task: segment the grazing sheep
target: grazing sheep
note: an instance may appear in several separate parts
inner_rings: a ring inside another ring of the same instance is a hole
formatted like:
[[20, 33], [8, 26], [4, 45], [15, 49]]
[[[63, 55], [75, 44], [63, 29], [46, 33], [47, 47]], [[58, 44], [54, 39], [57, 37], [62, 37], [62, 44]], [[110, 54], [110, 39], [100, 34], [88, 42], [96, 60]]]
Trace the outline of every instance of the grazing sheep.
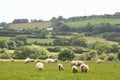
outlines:
[[60, 62], [58, 65], [58, 69], [59, 71], [64, 70], [64, 68], [62, 64]]
[[72, 66], [72, 71], [73, 73], [77, 73], [78, 71], [78, 67], [76, 66]]
[[68, 63], [70, 61], [66, 60], [65, 63]]
[[87, 72], [89, 69], [88, 65], [84, 64], [81, 64], [80, 66], [81, 72]]
[[9, 60], [12, 62], [14, 62], [14, 59], [12, 58]]
[[44, 66], [43, 63], [39, 62], [36, 64], [36, 69], [39, 70], [43, 70]]
[[44, 61], [47, 63], [53, 63], [57, 62], [57, 59], [51, 59], [49, 58]]
[[99, 60], [96, 61], [96, 63], [101, 63], [103, 61], [99, 59]]
[[84, 64], [84, 62], [82, 61], [77, 61], [77, 66], [81, 66], [79, 65]]
[[77, 66], [77, 67], [84, 63], [83, 61], [71, 61], [71, 66]]
[[28, 58], [24, 60], [25, 63], [34, 62], [34, 59], [33, 59]]

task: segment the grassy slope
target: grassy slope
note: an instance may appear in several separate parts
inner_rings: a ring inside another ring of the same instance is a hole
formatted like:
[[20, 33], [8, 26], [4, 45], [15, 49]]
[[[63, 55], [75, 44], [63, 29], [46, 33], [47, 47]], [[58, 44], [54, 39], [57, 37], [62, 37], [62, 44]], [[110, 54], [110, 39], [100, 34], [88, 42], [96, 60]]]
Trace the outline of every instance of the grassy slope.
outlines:
[[36, 28], [37, 27], [41, 29], [42, 28], [46, 28], [50, 26], [51, 24], [51, 22], [40, 22], [38, 23], [27, 23], [15, 24], [10, 24], [10, 28], [12, 29], [21, 28], [26, 28], [24, 29], [29, 28], [29, 29]]
[[78, 69], [78, 73], [72, 73], [72, 72], [71, 68], [70, 63], [66, 63], [62, 62], [64, 66], [64, 71], [58, 71], [57, 68], [57, 63], [48, 64], [44, 63], [45, 67], [43, 71], [37, 71], [35, 68], [36, 63], [32, 63], [24, 64], [24, 62], [13, 62], [15, 63], [9, 62], [1, 62], [0, 60], [0, 66], [1, 64], [0, 69], [0, 80], [119, 80], [120, 78], [119, 73], [120, 75], [120, 68], [119, 68], [120, 66], [119, 62], [112, 62], [114, 61], [109, 62], [105, 62], [101, 64], [95, 64], [95, 62], [89, 62], [85, 63], [88, 64], [90, 68], [89, 72], [87, 73], [81, 73], [79, 67]]
[[85, 37], [87, 43], [93, 43], [97, 41], [106, 42], [112, 43], [115, 44], [118, 42], [108, 41], [106, 39], [94, 37]]
[[[108, 41], [102, 38], [90, 37], [85, 37], [87, 43], [93, 43], [97, 41], [106, 42], [115, 43], [117, 42], [109, 41]], [[55, 39], [48, 38], [50, 39], [42, 39], [32, 38], [28, 38], [28, 42], [33, 42], [37, 41], [41, 43], [53, 43], [51, 42]], [[11, 38], [13, 37], [8, 37], [0, 36], [0, 40], [7, 40], [7, 41]], [[58, 36], [61, 37], [70, 38], [70, 36]]]
[[72, 22], [70, 22], [64, 23], [70, 26], [71, 27], [80, 27], [84, 26], [88, 23], [90, 23], [94, 25], [95, 24], [105, 23], [116, 24], [120, 24], [120, 19], [113, 19], [101, 18], [97, 18], [95, 19], [91, 19], [78, 21]]

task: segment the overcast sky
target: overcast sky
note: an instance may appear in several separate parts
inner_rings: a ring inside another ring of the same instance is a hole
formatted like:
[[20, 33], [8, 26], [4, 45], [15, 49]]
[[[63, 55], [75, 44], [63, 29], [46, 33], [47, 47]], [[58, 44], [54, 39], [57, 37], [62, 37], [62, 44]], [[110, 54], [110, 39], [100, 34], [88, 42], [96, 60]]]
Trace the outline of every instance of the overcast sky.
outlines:
[[113, 14], [120, 11], [120, 0], [0, 0], [0, 22], [11, 22], [15, 19], [25, 18], [30, 19], [38, 19], [49, 20], [53, 17], [63, 16], [65, 18], [76, 16], [80, 16], [96, 14], [98, 15], [105, 14]]

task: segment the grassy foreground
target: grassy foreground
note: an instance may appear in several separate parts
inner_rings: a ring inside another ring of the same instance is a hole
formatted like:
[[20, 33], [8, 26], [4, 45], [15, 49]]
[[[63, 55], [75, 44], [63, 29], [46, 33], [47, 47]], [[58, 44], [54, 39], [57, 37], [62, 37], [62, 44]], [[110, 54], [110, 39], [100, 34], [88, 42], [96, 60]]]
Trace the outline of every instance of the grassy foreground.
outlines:
[[43, 71], [37, 71], [35, 67], [36, 63], [37, 62], [25, 64], [23, 63], [25, 62], [21, 61], [12, 62], [6, 61], [4, 62], [0, 61], [0, 80], [120, 80], [120, 62], [104, 62], [100, 64], [96, 64], [95, 62], [89, 61], [85, 63], [88, 64], [90, 68], [90, 69], [88, 73], [81, 73], [79, 68], [79, 70], [78, 73], [72, 73], [72, 72], [71, 68], [70, 63], [66, 63], [62, 62], [64, 66], [64, 71], [58, 71], [57, 68], [57, 63], [52, 63], [48, 64], [44, 63], [45, 67]]

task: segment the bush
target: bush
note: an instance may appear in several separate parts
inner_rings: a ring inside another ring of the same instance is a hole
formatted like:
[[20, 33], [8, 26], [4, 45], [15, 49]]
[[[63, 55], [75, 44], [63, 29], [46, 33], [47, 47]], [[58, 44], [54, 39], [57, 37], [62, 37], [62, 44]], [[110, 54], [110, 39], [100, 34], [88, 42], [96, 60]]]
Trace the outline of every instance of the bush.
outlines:
[[120, 60], [120, 50], [117, 55], [117, 59]]
[[85, 54], [81, 54], [81, 55], [75, 57], [74, 60], [82, 60], [82, 61], [86, 60], [86, 55]]
[[116, 54], [109, 54], [107, 59], [108, 61], [112, 61], [117, 59], [115, 55]]
[[60, 52], [61, 51], [61, 47], [50, 47], [46, 49], [49, 51], [52, 52]]
[[107, 58], [106, 54], [102, 54], [100, 56], [99, 54], [99, 58], [102, 60], [105, 60]]
[[9, 59], [10, 57], [8, 53], [2, 53], [1, 55], [0, 53], [0, 58], [5, 59]]
[[96, 58], [97, 54], [97, 52], [93, 50], [91, 51], [86, 55], [86, 59], [89, 60], [93, 59], [91, 58]]
[[37, 58], [42, 59], [48, 58], [47, 57], [50, 55], [49, 52], [46, 50], [47, 49], [39, 46], [31, 45], [33, 46], [24, 46], [19, 48], [15, 50], [15, 54], [14, 55], [13, 54], [14, 58], [20, 59], [24, 59], [28, 57], [35, 58], [39, 59]]
[[72, 60], [75, 56], [75, 55], [73, 51], [69, 49], [65, 49], [67, 50], [62, 50], [64, 51], [60, 52], [60, 54], [58, 54], [58, 59], [65, 61], [66, 60]]

